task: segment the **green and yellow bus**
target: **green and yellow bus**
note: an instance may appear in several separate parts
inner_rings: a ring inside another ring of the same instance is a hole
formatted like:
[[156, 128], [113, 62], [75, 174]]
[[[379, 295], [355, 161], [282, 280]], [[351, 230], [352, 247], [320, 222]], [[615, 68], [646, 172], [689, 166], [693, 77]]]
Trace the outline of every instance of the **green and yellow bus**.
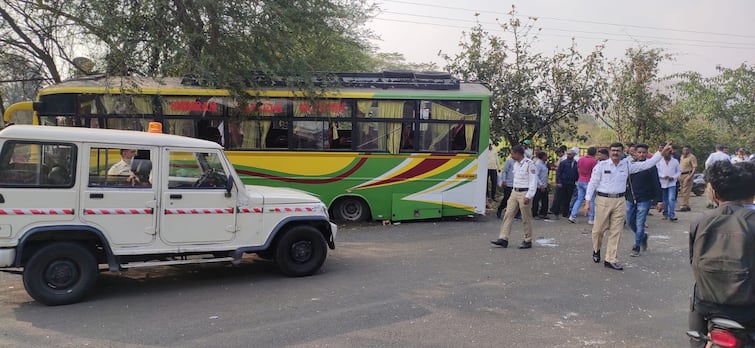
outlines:
[[[4, 122], [29, 123], [45, 126], [62, 126], [146, 130], [150, 121], [162, 122], [163, 132], [217, 141], [224, 146], [230, 159], [246, 184], [290, 187], [316, 194], [328, 205], [334, 218], [341, 221], [388, 220], [395, 221], [479, 214], [485, 213], [486, 161], [489, 130], [490, 91], [481, 83], [463, 83], [443, 73], [384, 72], [380, 73], [346, 73], [334, 74], [338, 87], [313, 96], [271, 82], [268, 86], [248, 90], [247, 98], [236, 98], [230, 90], [207, 88], [189, 78], [89, 77], [70, 80], [41, 89], [36, 101], [13, 104], [4, 115]], [[19, 116], [32, 111], [33, 116]]]

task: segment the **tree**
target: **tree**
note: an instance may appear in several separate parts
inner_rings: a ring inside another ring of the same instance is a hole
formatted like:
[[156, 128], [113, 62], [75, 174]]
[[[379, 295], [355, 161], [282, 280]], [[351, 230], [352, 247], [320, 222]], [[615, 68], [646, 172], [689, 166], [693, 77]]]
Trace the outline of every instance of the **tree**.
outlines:
[[431, 71], [439, 69], [435, 63], [415, 63], [407, 62], [403, 54], [395, 52], [391, 53], [377, 53], [373, 54], [373, 66], [370, 70], [374, 71], [395, 70]]
[[601, 86], [606, 89], [601, 91], [602, 103], [595, 104], [596, 115], [604, 124], [615, 132], [619, 142], [629, 141], [651, 143], [660, 143], [671, 130], [671, 124], [666, 116], [671, 106], [671, 98], [662, 91], [662, 80], [658, 75], [659, 64], [663, 61], [672, 58], [660, 49], [648, 49], [642, 47], [628, 49], [624, 59], [610, 63], [604, 72], [607, 83]]
[[23, 57], [10, 53], [0, 53], [0, 81], [5, 82], [0, 85], [0, 114], [4, 114], [5, 110], [5, 101], [28, 100], [32, 100], [35, 96], [38, 89], [41, 88], [44, 79], [42, 76], [43, 67], [38, 65], [37, 66]]
[[0, 8], [0, 49], [6, 57], [1, 67], [6, 74], [11, 74], [20, 67], [33, 67], [35, 78], [39, 78], [49, 82], [56, 83], [62, 80], [63, 73], [59, 66], [62, 61], [73, 62], [70, 53], [75, 30], [71, 23], [67, 19], [55, 16], [54, 12], [66, 6], [67, 1], [46, 1], [43, 9], [38, 2], [31, 0], [2, 0]]
[[580, 114], [585, 112], [594, 101], [598, 83], [599, 72], [603, 63], [602, 46], [597, 46], [587, 57], [580, 54], [574, 41], [569, 48], [557, 52], [552, 56], [534, 52], [533, 45], [538, 39], [534, 23], [538, 20], [532, 16], [523, 23], [518, 17], [513, 5], [509, 21], [501, 26], [510, 39], [506, 39], [490, 34], [479, 25], [473, 28], [460, 42], [461, 52], [453, 57], [442, 55], [448, 63], [447, 70], [463, 79], [486, 81], [492, 91], [491, 108], [492, 125], [491, 132], [494, 139], [502, 138], [514, 145], [525, 139], [539, 137], [549, 144], [555, 144], [576, 134], [576, 122]]
[[85, 0], [69, 16], [108, 47], [104, 56], [109, 74], [124, 74], [131, 73], [150, 76], [158, 76], [192, 74], [209, 84], [225, 87], [248, 83], [256, 71], [274, 75], [307, 75], [319, 71], [358, 70], [369, 61], [369, 33], [361, 27], [374, 9], [360, 1], [303, 0], [263, 1], [233, 0], [227, 1], [205, 0], [159, 0], [151, 2], [108, 2]]
[[[683, 122], [680, 131], [680, 136], [699, 148], [712, 149], [715, 144], [729, 144], [733, 146], [744, 146], [751, 149], [755, 147], [755, 139], [752, 135], [755, 124], [755, 66], [743, 64], [736, 68], [717, 67], [719, 74], [715, 76], [706, 78], [695, 72], [688, 72], [674, 77], [680, 80], [672, 86], [679, 97], [675, 107], [686, 122]], [[692, 134], [698, 136], [686, 136]]]
[[48, 1], [21, 0], [1, 0], [0, 13], [5, 21], [0, 26], [5, 38], [4, 47], [10, 47], [31, 62], [42, 62], [51, 83], [61, 80], [60, 63], [73, 62], [68, 51], [75, 47], [96, 60], [99, 71], [111, 75], [179, 76], [191, 74], [208, 85], [233, 89], [239, 91], [256, 81], [260, 72], [272, 77], [297, 75], [302, 77], [293, 82], [311, 81], [310, 76], [322, 71], [363, 70], [371, 64], [371, 46], [367, 43], [372, 34], [363, 27], [376, 8], [362, 0], [282, 0], [278, 1], [242, 0], [171, 0], [137, 1], [60, 0]]

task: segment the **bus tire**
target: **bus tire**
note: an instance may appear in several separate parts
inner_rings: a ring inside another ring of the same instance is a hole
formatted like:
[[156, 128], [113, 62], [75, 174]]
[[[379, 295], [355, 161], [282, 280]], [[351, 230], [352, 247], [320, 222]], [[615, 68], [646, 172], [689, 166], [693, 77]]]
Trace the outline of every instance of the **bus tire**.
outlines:
[[338, 221], [360, 222], [365, 221], [370, 217], [369, 208], [362, 198], [354, 197], [344, 197], [337, 200], [334, 205], [332, 210], [334, 219]]
[[293, 277], [309, 276], [318, 271], [324, 263], [327, 253], [327, 245], [322, 233], [312, 226], [304, 225], [299, 225], [290, 229], [277, 241], [275, 251], [275, 261], [281, 272], [288, 276]]
[[24, 287], [32, 298], [41, 303], [49, 306], [64, 305], [78, 302], [94, 288], [98, 271], [98, 267], [95, 255], [80, 244], [72, 242], [50, 243], [34, 253], [24, 267], [23, 276]]

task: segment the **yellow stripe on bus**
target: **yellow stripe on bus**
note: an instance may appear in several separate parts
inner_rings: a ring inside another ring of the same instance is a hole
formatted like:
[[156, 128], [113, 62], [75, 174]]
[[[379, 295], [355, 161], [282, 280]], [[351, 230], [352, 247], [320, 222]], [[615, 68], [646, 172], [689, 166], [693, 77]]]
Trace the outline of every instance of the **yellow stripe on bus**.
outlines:
[[[52, 86], [39, 91], [39, 95], [48, 95], [74, 93], [77, 94], [122, 94], [145, 95], [165, 95], [188, 96], [210, 96], [226, 97], [231, 95], [228, 90], [216, 89], [171, 88], [148, 88], [110, 87], [103, 87], [59, 86], [60, 87]], [[264, 91], [249, 91], [249, 96], [272, 97], [282, 97], [305, 98], [311, 95], [302, 92], [298, 92], [287, 90], [268, 90]], [[368, 92], [327, 92], [322, 94], [325, 98], [341, 98], [370, 99], [374, 97], [376, 93]]]
[[345, 169], [359, 157], [359, 153], [307, 153], [304, 155], [300, 153], [276, 152], [256, 152], [234, 151], [226, 151], [234, 164], [238, 166], [254, 167], [266, 171], [274, 171], [288, 175], [301, 176], [329, 176]]

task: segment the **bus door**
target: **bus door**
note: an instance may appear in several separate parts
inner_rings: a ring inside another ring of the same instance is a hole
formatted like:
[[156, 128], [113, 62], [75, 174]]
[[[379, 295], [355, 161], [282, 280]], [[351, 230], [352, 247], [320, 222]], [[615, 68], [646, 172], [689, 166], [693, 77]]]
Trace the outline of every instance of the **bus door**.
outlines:
[[192, 243], [208, 243], [229, 241], [235, 237], [236, 228], [237, 193], [232, 189], [230, 195], [226, 195], [226, 185], [229, 169], [224, 167], [220, 150], [212, 150], [203, 152], [193, 149], [165, 149], [163, 155], [167, 167], [167, 175], [163, 175], [165, 189], [162, 191], [160, 232], [161, 238], [169, 244]]

